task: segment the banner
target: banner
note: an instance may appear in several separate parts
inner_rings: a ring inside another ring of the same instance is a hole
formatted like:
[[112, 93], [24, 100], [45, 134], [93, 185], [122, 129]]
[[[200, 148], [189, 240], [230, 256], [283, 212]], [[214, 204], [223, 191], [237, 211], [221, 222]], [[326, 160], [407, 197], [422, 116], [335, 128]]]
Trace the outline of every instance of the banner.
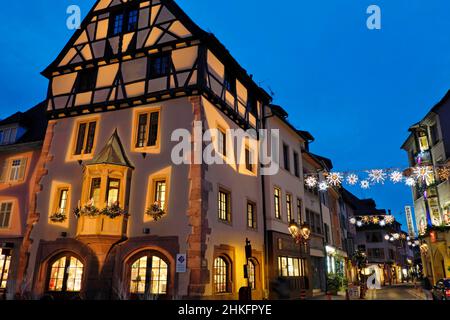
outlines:
[[413, 221], [412, 210], [411, 206], [406, 206], [405, 208], [406, 216], [408, 231], [409, 236], [413, 239], [415, 238], [415, 231]]

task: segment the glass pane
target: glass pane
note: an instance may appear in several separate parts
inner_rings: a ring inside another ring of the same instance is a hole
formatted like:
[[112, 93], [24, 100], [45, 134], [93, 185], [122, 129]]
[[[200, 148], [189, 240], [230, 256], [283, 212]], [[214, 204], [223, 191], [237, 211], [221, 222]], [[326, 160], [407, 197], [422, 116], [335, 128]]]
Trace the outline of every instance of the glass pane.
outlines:
[[215, 292], [218, 293], [223, 293], [227, 292], [227, 275], [228, 277], [227, 270], [227, 265], [225, 261], [221, 258], [220, 257], [215, 259], [214, 264], [214, 280]]
[[166, 294], [167, 292], [168, 271], [168, 267], [166, 263], [158, 257], [154, 256], [152, 258], [152, 265], [151, 278], [150, 289], [151, 294]]
[[77, 259], [71, 256], [70, 260], [70, 264], [67, 271], [68, 276], [67, 281], [67, 291], [72, 292], [77, 292], [81, 290], [81, 283], [83, 272], [83, 266], [81, 262]]
[[63, 257], [52, 264], [50, 276], [49, 286], [48, 290], [51, 291], [62, 291], [63, 287], [64, 274], [66, 261], [66, 257]]
[[147, 268], [147, 256], [145, 256], [134, 262], [131, 268], [131, 275], [130, 292], [136, 294], [141, 294], [145, 293], [146, 274]]

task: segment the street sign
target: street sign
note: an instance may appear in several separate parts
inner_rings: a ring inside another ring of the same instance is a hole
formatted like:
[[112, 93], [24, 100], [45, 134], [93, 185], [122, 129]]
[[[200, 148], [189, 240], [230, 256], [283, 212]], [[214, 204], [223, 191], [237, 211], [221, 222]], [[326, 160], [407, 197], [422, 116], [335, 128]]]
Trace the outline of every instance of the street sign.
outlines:
[[187, 270], [187, 261], [186, 254], [177, 254], [176, 263], [176, 273], [185, 273]]

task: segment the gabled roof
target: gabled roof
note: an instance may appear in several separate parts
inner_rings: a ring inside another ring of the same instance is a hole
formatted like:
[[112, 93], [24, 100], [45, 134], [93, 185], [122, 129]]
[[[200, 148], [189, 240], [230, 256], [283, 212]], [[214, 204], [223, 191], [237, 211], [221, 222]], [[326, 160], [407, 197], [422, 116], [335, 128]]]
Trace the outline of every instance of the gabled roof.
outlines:
[[14, 144], [28, 143], [33, 142], [43, 141], [45, 137], [48, 121], [46, 112], [47, 106], [46, 102], [41, 102], [32, 108], [24, 112], [18, 112], [0, 121], [0, 126], [3, 126], [16, 124], [26, 129], [26, 131], [23, 136], [18, 139]]
[[[271, 101], [272, 99], [270, 95], [253, 81], [252, 76], [248, 74], [246, 70], [242, 67], [221, 42], [216, 38], [214, 34], [205, 31], [196, 24], [181, 8], [174, 0], [160, 0], [160, 3], [166, 6], [175, 17], [180, 20], [183, 24], [192, 34], [192, 39], [198, 39], [208, 46], [219, 59], [232, 70], [233, 70], [242, 82], [250, 88], [260, 93], [266, 100]], [[75, 32], [57, 57], [41, 74], [49, 79], [53, 71], [57, 69], [60, 61], [61, 61], [89, 24], [94, 16], [108, 11], [110, 8], [95, 10], [101, 1], [102, 0], [98, 0], [93, 6], [82, 22], [80, 28]], [[145, 2], [145, 0], [138, 0], [140, 1], [126, 2], [117, 5], [117, 6], [130, 4], [138, 2]]]
[[134, 168], [127, 156], [124, 149], [118, 134], [117, 129], [116, 129], [113, 134], [110, 138], [105, 146], [93, 160], [88, 163], [88, 165], [99, 164], [109, 164], [129, 167], [130, 168]]

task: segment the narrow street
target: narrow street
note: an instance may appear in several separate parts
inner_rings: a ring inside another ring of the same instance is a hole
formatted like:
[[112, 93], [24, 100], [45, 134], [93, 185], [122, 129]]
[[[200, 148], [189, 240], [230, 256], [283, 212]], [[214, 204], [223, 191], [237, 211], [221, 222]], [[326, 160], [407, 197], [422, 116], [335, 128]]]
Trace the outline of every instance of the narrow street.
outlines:
[[379, 290], [369, 290], [366, 296], [366, 300], [425, 300], [425, 297], [421, 290], [414, 289], [414, 286], [411, 284], [404, 284], [398, 285], [388, 287], [384, 287]]

